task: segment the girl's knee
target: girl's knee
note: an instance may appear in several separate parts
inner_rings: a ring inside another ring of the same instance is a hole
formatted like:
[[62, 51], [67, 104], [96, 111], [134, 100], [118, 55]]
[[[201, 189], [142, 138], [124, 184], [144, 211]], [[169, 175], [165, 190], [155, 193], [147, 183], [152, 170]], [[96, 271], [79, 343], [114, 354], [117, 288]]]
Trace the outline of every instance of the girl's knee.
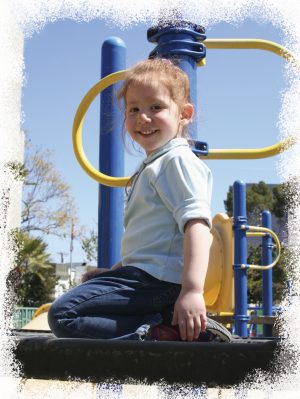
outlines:
[[49, 309], [48, 314], [48, 324], [51, 330], [57, 337], [61, 337], [64, 335], [62, 331], [63, 329], [63, 325], [62, 321], [64, 318], [63, 314], [64, 312], [64, 308], [60, 299], [60, 298], [55, 301], [54, 301]]
[[54, 302], [51, 306], [48, 311], [48, 323], [50, 328], [52, 332], [56, 335], [54, 329], [55, 331], [56, 327], [58, 321], [56, 305], [55, 306], [56, 302]]

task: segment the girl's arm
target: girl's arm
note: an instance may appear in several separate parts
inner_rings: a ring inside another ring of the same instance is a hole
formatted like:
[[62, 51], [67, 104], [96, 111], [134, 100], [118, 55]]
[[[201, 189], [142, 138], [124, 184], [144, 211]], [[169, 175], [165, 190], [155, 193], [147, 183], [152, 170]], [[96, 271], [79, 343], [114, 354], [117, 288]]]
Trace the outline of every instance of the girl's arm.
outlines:
[[182, 286], [180, 294], [175, 304], [172, 324], [179, 326], [181, 339], [191, 341], [198, 338], [201, 330], [205, 330], [206, 326], [206, 309], [203, 295], [204, 285], [209, 259], [209, 253], [211, 242], [211, 237], [209, 228], [205, 221], [200, 219], [194, 219], [186, 223], [184, 237], [184, 266], [182, 280]]

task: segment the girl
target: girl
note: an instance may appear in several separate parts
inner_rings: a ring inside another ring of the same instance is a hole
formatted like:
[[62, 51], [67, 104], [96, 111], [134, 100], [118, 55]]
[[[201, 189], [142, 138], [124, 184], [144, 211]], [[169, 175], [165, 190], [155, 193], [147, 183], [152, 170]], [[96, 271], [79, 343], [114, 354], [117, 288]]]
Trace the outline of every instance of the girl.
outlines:
[[49, 325], [56, 336], [65, 337], [120, 339], [178, 339], [190, 341], [197, 340], [206, 329], [207, 320], [203, 291], [209, 256], [211, 219], [210, 206], [212, 183], [211, 173], [207, 166], [193, 154], [188, 144], [186, 130], [193, 117], [193, 106], [190, 101], [188, 76], [168, 59], [152, 59], [139, 63], [128, 71], [122, 88], [118, 94], [118, 100], [123, 99], [125, 106], [125, 126], [132, 139], [144, 149], [147, 157], [131, 180], [131, 188], [128, 194], [124, 217], [125, 230], [122, 242], [121, 261], [109, 269], [97, 269], [94, 273], [85, 275], [83, 284], [72, 289], [54, 302], [48, 314]]

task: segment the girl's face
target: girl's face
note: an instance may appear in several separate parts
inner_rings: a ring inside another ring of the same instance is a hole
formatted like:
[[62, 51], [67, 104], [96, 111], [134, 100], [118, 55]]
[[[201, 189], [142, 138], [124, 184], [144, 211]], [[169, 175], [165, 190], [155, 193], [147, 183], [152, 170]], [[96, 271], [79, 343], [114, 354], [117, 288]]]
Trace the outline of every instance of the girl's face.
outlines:
[[155, 150], [162, 146], [175, 137], [181, 137], [183, 127], [191, 121], [193, 110], [193, 106], [188, 103], [180, 108], [171, 98], [168, 89], [161, 85], [156, 87], [143, 85], [144, 86], [135, 85], [128, 88], [126, 95], [126, 111], [125, 122], [126, 128], [132, 139], [138, 143], [145, 151], [148, 156]]

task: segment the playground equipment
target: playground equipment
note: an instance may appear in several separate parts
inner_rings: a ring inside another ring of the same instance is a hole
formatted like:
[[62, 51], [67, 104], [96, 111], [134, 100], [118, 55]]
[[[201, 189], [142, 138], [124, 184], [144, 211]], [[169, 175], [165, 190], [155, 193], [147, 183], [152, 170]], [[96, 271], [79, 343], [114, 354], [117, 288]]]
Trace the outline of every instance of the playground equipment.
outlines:
[[[196, 79], [196, 68], [203, 65], [206, 52], [205, 48], [240, 49], [262, 49], [271, 51], [295, 63], [293, 55], [284, 47], [270, 41], [255, 39], [220, 39], [205, 40], [204, 28], [182, 21], [182, 25], [170, 26], [156, 27], [148, 30], [148, 40], [157, 43], [157, 47], [150, 53], [150, 57], [159, 56], [167, 58], [175, 56], [179, 57], [179, 66], [187, 72], [190, 78], [192, 91], [191, 95], [192, 101], [196, 103], [195, 83]], [[222, 273], [221, 280], [226, 281], [226, 305], [223, 298], [221, 301], [225, 309], [208, 305], [208, 309], [213, 312], [228, 312], [230, 308], [228, 291], [233, 292], [232, 286], [227, 268], [231, 270], [234, 263], [235, 283], [235, 332], [243, 337], [247, 336], [247, 323], [249, 319], [247, 315], [247, 301], [245, 297], [247, 290], [246, 268], [258, 268], [262, 271], [267, 270], [260, 266], [237, 266], [246, 265], [247, 251], [245, 247], [245, 241], [246, 235], [260, 234], [270, 234], [275, 240], [279, 252], [276, 261], [267, 263], [270, 270], [279, 260], [280, 248], [279, 241], [272, 231], [267, 231], [257, 227], [250, 227], [246, 225], [246, 205], [243, 199], [243, 194], [237, 193], [235, 200], [236, 213], [234, 217], [235, 245], [236, 256], [234, 261], [228, 257], [224, 260], [219, 259], [215, 262], [217, 250], [215, 243], [211, 252], [211, 259], [215, 259], [210, 266], [209, 270], [215, 270], [210, 274], [218, 277], [218, 272]], [[73, 141], [74, 151], [78, 161], [84, 170], [94, 179], [103, 185], [114, 187], [122, 187], [128, 183], [129, 177], [118, 177], [107, 175], [99, 171], [90, 164], [85, 155], [82, 144], [82, 129], [85, 115], [94, 98], [115, 83], [124, 78], [126, 71], [113, 72], [103, 78], [89, 90], [78, 107], [74, 120], [73, 129]], [[208, 149], [206, 143], [195, 142], [203, 150], [197, 151], [197, 156], [209, 159], [257, 159], [275, 155], [290, 147], [296, 141], [292, 136], [282, 141], [268, 147], [253, 149]], [[216, 293], [220, 284], [216, 278], [214, 288], [209, 287], [209, 301], [207, 297], [208, 304], [212, 303], [212, 292]], [[104, 46], [114, 54], [118, 53], [119, 43], [109, 39], [108, 41], [114, 50], [107, 46]], [[100, 264], [112, 264], [111, 255], [106, 256], [101, 250], [102, 257], [98, 259]], [[264, 307], [266, 316], [272, 316], [269, 305]], [[100, 219], [99, 228], [103, 231], [107, 222]], [[227, 246], [232, 247], [226, 235], [222, 234]], [[112, 209], [108, 200], [105, 213]], [[209, 272], [206, 282], [211, 281]], [[105, 56], [110, 59], [111, 55], [106, 52]], [[195, 125], [192, 132], [195, 138]], [[271, 294], [267, 293], [264, 302]], [[119, 230], [123, 229], [120, 221]], [[223, 260], [227, 266], [223, 268]], [[263, 284], [266, 292], [267, 284]], [[116, 124], [110, 120], [111, 125]], [[114, 174], [113, 167], [110, 172]], [[271, 279], [270, 272], [267, 277]], [[244, 223], [239, 223], [242, 218]], [[228, 250], [222, 252], [227, 254]]]
[[33, 315], [32, 320], [24, 326], [21, 328], [24, 330], [31, 330], [46, 331], [50, 331], [47, 318], [49, 307], [50, 309], [51, 303], [46, 303], [48, 304], [44, 304], [37, 309]]
[[[234, 214], [232, 219], [220, 213], [213, 218], [213, 243], [211, 249], [209, 270], [205, 286], [205, 298], [208, 311], [215, 313], [233, 313], [235, 333], [242, 337], [229, 344], [215, 343], [140, 342], [72, 339], [58, 339], [44, 333], [39, 335], [22, 332], [15, 353], [24, 366], [24, 375], [36, 378], [54, 378], [59, 379], [78, 378], [96, 381], [114, 380], [123, 382], [130, 378], [156, 383], [162, 379], [170, 383], [205, 383], [209, 386], [226, 386], [240, 382], [253, 368], [270, 369], [274, 358], [274, 350], [279, 347], [278, 340], [271, 338], [272, 326], [265, 326], [264, 335], [269, 339], [249, 340], [247, 326], [250, 320], [247, 311], [247, 269], [258, 268], [263, 272], [264, 295], [263, 302], [264, 316], [272, 317], [272, 270], [280, 255], [280, 244], [278, 238], [271, 230], [270, 214], [266, 211], [263, 216], [263, 227], [247, 226], [245, 184], [238, 181], [234, 183]], [[94, 98], [102, 91], [101, 104], [110, 104], [101, 117], [101, 125], [116, 126], [119, 116], [111, 100], [112, 94], [111, 85], [124, 78], [124, 43], [119, 39], [109, 38], [103, 46], [102, 60], [106, 62], [102, 70], [103, 78], [84, 97], [76, 113], [73, 128], [73, 142], [75, 154], [81, 166], [92, 178], [101, 183], [100, 196], [102, 214], [114, 215], [114, 228], [106, 218], [100, 217], [100, 235], [111, 238], [101, 250], [100, 264], [112, 265], [116, 259], [116, 246], [111, 250], [111, 243], [120, 239], [112, 236], [110, 231], [121, 231], [122, 198], [113, 196], [114, 191], [128, 183], [128, 177], [114, 177], [123, 175], [122, 170], [116, 170], [115, 160], [119, 158], [119, 150], [113, 146], [107, 147], [108, 136], [114, 137], [114, 132], [100, 135], [101, 154], [113, 153], [114, 164], [107, 158], [104, 166], [100, 164], [101, 172], [92, 166], [86, 158], [82, 144], [82, 129], [85, 115]], [[192, 90], [191, 95], [192, 102], [196, 105], [196, 67], [204, 65], [206, 48], [257, 48], [272, 51], [295, 63], [292, 54], [281, 46], [274, 43], [256, 39], [246, 40], [205, 40], [204, 29], [188, 22], [181, 21], [175, 24], [168, 24], [148, 29], [148, 40], [158, 44], [149, 56], [178, 57], [179, 66], [189, 75]], [[192, 133], [197, 145], [195, 152], [206, 159], [254, 159], [275, 155], [291, 146], [295, 142], [292, 137], [271, 146], [259, 149], [244, 149], [208, 150], [207, 144], [197, 142], [197, 127], [194, 122]], [[247, 264], [247, 236], [260, 235], [263, 241], [263, 266]], [[277, 257], [272, 263], [272, 236], [279, 251]], [[101, 191], [104, 185], [115, 188], [105, 192]], [[106, 120], [107, 115], [114, 115], [112, 120]]]

